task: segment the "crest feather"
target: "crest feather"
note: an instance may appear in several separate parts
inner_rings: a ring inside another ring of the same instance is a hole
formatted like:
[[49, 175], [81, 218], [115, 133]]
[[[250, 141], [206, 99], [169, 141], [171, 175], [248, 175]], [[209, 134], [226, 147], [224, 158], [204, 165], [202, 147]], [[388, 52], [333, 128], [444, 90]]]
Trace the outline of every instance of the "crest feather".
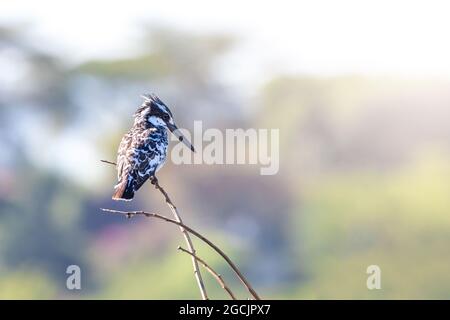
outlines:
[[157, 95], [153, 93], [149, 94], [142, 94], [141, 96], [147, 103], [147, 101], [156, 103], [160, 104], [164, 104], [163, 103]]
[[157, 105], [160, 109], [162, 108], [172, 116], [171, 112], [165, 104], [156, 94], [153, 93], [149, 94], [142, 94], [141, 97], [145, 100], [135, 113], [134, 116], [138, 116], [143, 112], [148, 109], [150, 109], [153, 105]]

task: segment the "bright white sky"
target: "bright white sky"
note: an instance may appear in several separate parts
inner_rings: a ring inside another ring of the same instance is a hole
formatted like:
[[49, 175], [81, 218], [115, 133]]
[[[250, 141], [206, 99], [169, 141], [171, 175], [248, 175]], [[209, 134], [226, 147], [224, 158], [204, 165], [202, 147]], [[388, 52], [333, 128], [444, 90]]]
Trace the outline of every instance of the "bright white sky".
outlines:
[[75, 62], [90, 57], [119, 56], [132, 53], [133, 48], [130, 44], [140, 37], [140, 24], [147, 23], [203, 32], [224, 31], [235, 33], [243, 40], [243, 44], [230, 61], [230, 76], [243, 77], [256, 77], [278, 71], [303, 72], [317, 74], [364, 73], [416, 75], [450, 75], [450, 2], [433, 0], [415, 1], [378, 0], [374, 1], [351, 0], [329, 1], [322, 0], [306, 1], [263, 0], [259, 1], [164, 0], [152, 1], [103, 1], [95, 0], [62, 1], [42, 0], [37, 1], [1, 0], [0, 5], [0, 23], [31, 23], [40, 42], [60, 50]]

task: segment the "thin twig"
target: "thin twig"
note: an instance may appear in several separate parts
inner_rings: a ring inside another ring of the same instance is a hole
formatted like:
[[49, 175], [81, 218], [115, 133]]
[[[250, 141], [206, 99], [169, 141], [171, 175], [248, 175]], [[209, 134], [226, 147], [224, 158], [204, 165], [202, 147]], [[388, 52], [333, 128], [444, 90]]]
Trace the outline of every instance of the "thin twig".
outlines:
[[[191, 228], [184, 225], [182, 221], [176, 221], [158, 214], [141, 211], [133, 211], [127, 212], [123, 211], [106, 209], [102, 209], [103, 211], [119, 213], [125, 214], [127, 218], [131, 218], [131, 216], [135, 215], [140, 214], [144, 215], [148, 217], [154, 217], [176, 224], [181, 228], [186, 230], [194, 235], [206, 243], [224, 258], [225, 260], [233, 270], [238, 278], [250, 293], [256, 300], [260, 300], [259, 296], [248, 281], [239, 270], [227, 255], [218, 247], [205, 237], [196, 231]], [[157, 180], [155, 180], [155, 186], [164, 196], [168, 205], [173, 207], [175, 209], [171, 212], [177, 212], [176, 208], [171, 201], [167, 193], [163, 188], [159, 185]], [[118, 165], [114, 162], [106, 160], [101, 160], [102, 162], [114, 165]], [[194, 258], [195, 262], [198, 261]], [[195, 250], [193, 253], [195, 254]], [[198, 263], [197, 266], [198, 269]]]
[[[204, 284], [197, 261], [195, 257], [196, 252], [189, 234], [181, 225], [180, 230], [184, 237], [189, 250], [192, 255], [192, 262], [194, 270], [194, 274], [196, 278], [203, 300], [208, 300], [208, 298]], [[159, 184], [158, 180], [155, 177], [154, 184], [155, 188], [159, 190], [163, 195], [167, 204], [171, 210], [177, 222], [182, 223], [182, 220], [177, 209], [169, 197], [167, 193]]]
[[[207, 294], [197, 261], [193, 256], [192, 261], [194, 272], [194, 274], [203, 300], [207, 300], [209, 299]], [[159, 184], [156, 178], [153, 181], [154, 186], [162, 193], [165, 198], [165, 200], [175, 218], [176, 221], [182, 223], [182, 220], [177, 209], [170, 199], [167, 193]], [[180, 225], [180, 230], [184, 236], [186, 244], [191, 253], [195, 256], [196, 252], [191, 239], [188, 232]], [[116, 166], [118, 165], [114, 162], [106, 160], [101, 160], [102, 162]]]
[[116, 166], [118, 165], [114, 162], [113, 162], [106, 160], [100, 160], [101, 162], [109, 164]]
[[206, 243], [220, 255], [221, 255], [233, 270], [237, 276], [250, 293], [256, 300], [260, 300], [260, 298], [254, 289], [231, 260], [222, 250], [209, 240], [198, 232], [186, 225], [182, 223], [172, 219], [166, 217], [156, 213], [152, 213], [143, 211], [124, 211], [108, 209], [104, 209], [100, 209], [106, 212], [124, 214], [128, 219], [136, 215], [143, 215], [147, 217], [152, 217], [160, 219], [182, 227], [190, 233], [197, 237]]
[[192, 257], [194, 257], [199, 263], [203, 265], [206, 270], [214, 277], [224, 290], [228, 293], [232, 300], [236, 300], [236, 298], [231, 290], [226, 284], [221, 275], [219, 274], [203, 260], [196, 255], [183, 248], [180, 246], [178, 246], [178, 250], [179, 250], [188, 254]]

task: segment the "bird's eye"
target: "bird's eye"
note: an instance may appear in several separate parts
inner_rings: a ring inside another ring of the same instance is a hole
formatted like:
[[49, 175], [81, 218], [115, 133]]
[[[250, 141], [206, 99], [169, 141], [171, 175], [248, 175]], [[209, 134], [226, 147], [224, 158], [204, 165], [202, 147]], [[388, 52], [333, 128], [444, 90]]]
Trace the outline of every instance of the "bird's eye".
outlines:
[[169, 115], [165, 114], [163, 116], [163, 120], [166, 121], [168, 121], [170, 119]]

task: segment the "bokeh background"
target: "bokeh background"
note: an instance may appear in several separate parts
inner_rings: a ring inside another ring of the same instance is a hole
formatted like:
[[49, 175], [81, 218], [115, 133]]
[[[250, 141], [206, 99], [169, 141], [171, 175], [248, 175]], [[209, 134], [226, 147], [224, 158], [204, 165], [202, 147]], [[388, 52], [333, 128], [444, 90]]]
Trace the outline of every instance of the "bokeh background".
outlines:
[[[115, 299], [200, 299], [188, 257], [175, 249], [183, 240], [176, 228], [155, 220], [102, 214], [98, 208], [143, 209], [171, 215], [158, 192], [145, 185], [133, 203], [116, 203], [110, 199], [116, 171], [98, 160], [113, 159], [120, 139], [132, 123], [131, 115], [141, 102], [140, 93], [155, 92], [171, 106], [179, 125], [192, 130], [193, 120], [203, 120], [203, 128], [280, 128], [280, 172], [273, 176], [261, 176], [257, 165], [174, 165], [168, 162], [158, 176], [180, 209], [185, 221], [210, 237], [233, 258], [263, 297], [279, 299], [450, 299], [450, 56], [448, 6], [444, 1], [250, 1], [58, 1], [42, 0], [37, 2], [4, 0], [0, 4], [0, 298], [38, 299], [110, 298]], [[212, 251], [197, 241], [198, 253], [220, 271], [241, 299], [248, 296], [226, 266]], [[78, 264], [82, 271], [82, 290], [66, 290], [66, 266]], [[366, 267], [376, 264], [382, 269], [382, 290], [366, 289]], [[209, 274], [203, 272], [210, 298], [227, 298]]]

